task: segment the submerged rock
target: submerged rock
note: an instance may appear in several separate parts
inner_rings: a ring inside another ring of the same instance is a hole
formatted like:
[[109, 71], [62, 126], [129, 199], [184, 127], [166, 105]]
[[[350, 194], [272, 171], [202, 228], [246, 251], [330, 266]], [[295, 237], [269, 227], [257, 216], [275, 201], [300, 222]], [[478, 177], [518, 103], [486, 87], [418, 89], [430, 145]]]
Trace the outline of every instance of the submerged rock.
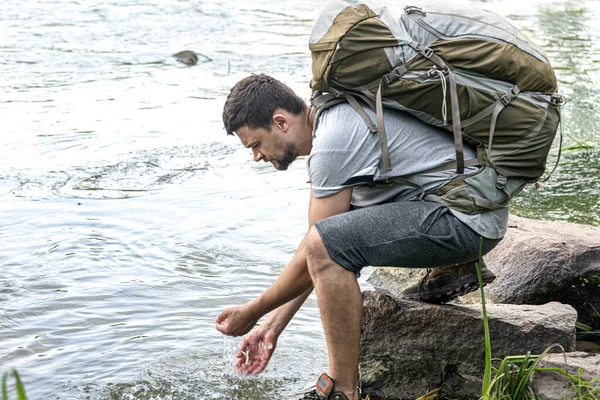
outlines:
[[186, 50], [185, 51], [181, 51], [172, 55], [176, 60], [186, 65], [191, 66], [196, 65], [198, 61], [198, 55], [194, 51]]
[[[380, 292], [364, 292], [364, 308], [361, 339], [361, 368], [363, 392], [372, 396], [390, 399], [417, 398], [432, 389], [443, 387], [446, 395], [451, 397], [476, 396], [480, 395], [485, 360], [482, 315], [481, 306], [434, 305], [395, 298]], [[568, 352], [575, 349], [575, 323], [578, 315], [572, 307], [557, 303], [550, 303], [545, 305], [488, 305], [488, 312], [491, 335], [493, 358], [502, 358], [511, 355], [538, 354], [554, 343], [560, 343]]]

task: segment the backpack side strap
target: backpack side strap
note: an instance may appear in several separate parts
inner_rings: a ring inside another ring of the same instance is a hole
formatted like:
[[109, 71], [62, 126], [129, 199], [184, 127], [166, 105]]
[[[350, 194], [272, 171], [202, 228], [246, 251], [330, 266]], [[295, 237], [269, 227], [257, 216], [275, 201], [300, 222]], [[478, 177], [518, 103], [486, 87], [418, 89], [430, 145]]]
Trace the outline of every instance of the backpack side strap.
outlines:
[[450, 85], [450, 93], [452, 109], [452, 119], [454, 140], [457, 163], [457, 174], [461, 174], [464, 173], [464, 155], [462, 137], [462, 131], [460, 117], [460, 113], [456, 80], [452, 71], [452, 67], [435, 53], [432, 49], [421, 45], [419, 42], [414, 41], [409, 44], [413, 49], [432, 62], [444, 71], [447, 72]]

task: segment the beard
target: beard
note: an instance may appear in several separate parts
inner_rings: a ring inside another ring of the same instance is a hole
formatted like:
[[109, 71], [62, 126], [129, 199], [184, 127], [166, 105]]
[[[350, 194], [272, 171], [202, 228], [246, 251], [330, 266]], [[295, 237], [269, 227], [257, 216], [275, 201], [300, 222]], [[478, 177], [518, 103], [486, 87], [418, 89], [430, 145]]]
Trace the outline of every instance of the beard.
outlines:
[[284, 154], [280, 157], [270, 160], [276, 170], [287, 170], [290, 164], [299, 156], [299, 152], [296, 148], [294, 144], [288, 142], [285, 146]]

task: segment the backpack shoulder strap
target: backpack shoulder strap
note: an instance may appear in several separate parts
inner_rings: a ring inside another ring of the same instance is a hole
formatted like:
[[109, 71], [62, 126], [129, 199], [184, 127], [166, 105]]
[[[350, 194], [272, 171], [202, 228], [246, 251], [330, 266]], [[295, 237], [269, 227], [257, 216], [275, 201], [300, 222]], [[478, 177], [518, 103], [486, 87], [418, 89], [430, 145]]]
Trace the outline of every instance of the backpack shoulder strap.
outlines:
[[[381, 142], [382, 160], [385, 171], [391, 170], [391, 164], [389, 152], [385, 135], [385, 129], [381, 130], [378, 128], [378, 124], [374, 123], [367, 113], [364, 110], [355, 97], [355, 95], [348, 92], [343, 92], [335, 90], [324, 94], [321, 92], [313, 92], [311, 99], [311, 106], [316, 110], [313, 114], [313, 138], [317, 129], [319, 116], [326, 109], [343, 102], [348, 102], [364, 121], [372, 133], [379, 133], [379, 137]], [[374, 106], [368, 99], [363, 99], [363, 95], [355, 94], [366, 102], [369, 107]]]
[[313, 109], [313, 125], [312, 134], [315, 138], [315, 133], [317, 129], [318, 125], [318, 121], [320, 116], [323, 111], [333, 106], [341, 103], [347, 100], [342, 97], [340, 97], [333, 93], [323, 93], [318, 91], [314, 91], [311, 96], [310, 102]]

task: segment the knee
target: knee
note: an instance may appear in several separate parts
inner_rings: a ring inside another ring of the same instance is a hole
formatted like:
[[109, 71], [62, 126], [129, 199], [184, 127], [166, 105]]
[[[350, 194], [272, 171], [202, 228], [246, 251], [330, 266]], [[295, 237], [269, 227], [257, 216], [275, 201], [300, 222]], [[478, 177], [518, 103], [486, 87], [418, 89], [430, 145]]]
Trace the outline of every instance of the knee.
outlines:
[[334, 263], [333, 262], [318, 230], [313, 225], [307, 234], [305, 244], [305, 249], [308, 268], [310, 273], [313, 278], [322, 273], [330, 266]]

